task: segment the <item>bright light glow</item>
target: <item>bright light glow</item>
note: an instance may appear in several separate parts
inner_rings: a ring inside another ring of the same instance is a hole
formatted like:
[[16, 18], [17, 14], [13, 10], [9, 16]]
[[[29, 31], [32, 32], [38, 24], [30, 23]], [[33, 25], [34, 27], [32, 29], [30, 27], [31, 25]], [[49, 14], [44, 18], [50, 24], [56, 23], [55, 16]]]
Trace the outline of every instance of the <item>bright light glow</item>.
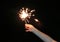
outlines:
[[38, 19], [33, 19], [37, 22], [39, 22]]
[[22, 20], [23, 21], [27, 20], [27, 18], [29, 18], [29, 20], [32, 14], [32, 12], [36, 11], [34, 10], [30, 10], [27, 8], [23, 8], [22, 9], [21, 8], [19, 12], [19, 16]]
[[25, 19], [28, 15], [24, 10], [21, 12], [22, 13], [18, 15], [23, 19]]

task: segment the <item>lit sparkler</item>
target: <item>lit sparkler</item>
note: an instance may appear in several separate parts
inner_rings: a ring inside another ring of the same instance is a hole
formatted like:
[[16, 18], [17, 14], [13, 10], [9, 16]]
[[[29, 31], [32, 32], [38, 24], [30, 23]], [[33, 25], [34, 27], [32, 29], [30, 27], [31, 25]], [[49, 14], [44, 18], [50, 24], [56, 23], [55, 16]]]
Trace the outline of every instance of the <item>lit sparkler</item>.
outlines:
[[25, 21], [26, 24], [28, 22], [29, 24], [29, 22], [28, 18], [29, 20], [31, 16], [35, 16], [33, 15], [35, 14], [32, 15], [32, 13], [36, 10], [30, 10], [27, 8], [24, 8], [20, 9], [19, 13], [19, 17], [23, 20], [21, 21]]

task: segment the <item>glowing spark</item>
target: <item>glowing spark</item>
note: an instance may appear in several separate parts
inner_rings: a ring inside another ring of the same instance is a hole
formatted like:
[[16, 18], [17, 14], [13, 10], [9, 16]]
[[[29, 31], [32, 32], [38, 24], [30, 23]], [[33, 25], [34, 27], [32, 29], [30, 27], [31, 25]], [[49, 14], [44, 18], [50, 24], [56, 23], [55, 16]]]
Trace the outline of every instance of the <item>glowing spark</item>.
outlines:
[[23, 21], [27, 22], [25, 21], [29, 22], [28, 19], [29, 17], [29, 20], [32, 14], [32, 12], [36, 11], [35, 10], [31, 10], [31, 11], [27, 8], [23, 8], [22, 9], [21, 8], [19, 12], [19, 16], [22, 20]]
[[33, 19], [37, 22], [39, 22], [39, 20], [37, 19]]
[[31, 16], [36, 16], [34, 14]]
[[20, 15], [19, 13], [20, 18], [24, 20], [27, 16], [28, 18], [28, 14], [23, 10], [21, 13]]
[[31, 10], [31, 12], [34, 12], [36, 10]]

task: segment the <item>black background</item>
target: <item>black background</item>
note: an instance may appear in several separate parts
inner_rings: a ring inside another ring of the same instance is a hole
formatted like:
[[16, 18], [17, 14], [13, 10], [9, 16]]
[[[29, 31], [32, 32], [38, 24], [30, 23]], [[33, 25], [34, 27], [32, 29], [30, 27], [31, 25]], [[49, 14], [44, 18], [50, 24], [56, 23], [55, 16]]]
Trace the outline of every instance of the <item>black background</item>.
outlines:
[[[1, 12], [1, 16], [0, 14], [1, 20], [0, 18], [1, 24], [0, 22], [1, 26], [2, 30], [1, 28], [2, 37], [3, 41], [12, 42], [42, 42], [42, 40], [40, 39], [32, 33], [26, 33], [24, 27], [25, 29], [24, 24], [21, 20], [18, 19], [17, 13], [19, 9], [23, 7], [27, 7], [31, 9], [35, 9], [36, 10], [35, 13], [36, 17], [40, 20], [41, 20], [44, 27], [42, 27], [41, 31], [42, 31], [50, 36], [54, 39], [58, 41], [59, 41], [60, 37], [59, 35], [60, 35], [59, 31], [60, 33], [59, 28], [59, 23], [58, 25], [59, 21], [59, 17], [57, 12], [56, 14], [56, 0], [52, 1], [53, 0], [47, 1], [49, 0], [28, 0], [30, 1], [26, 0], [2, 0], [1, 3], [1, 10], [0, 8]], [[39, 27], [38, 29], [40, 30]]]

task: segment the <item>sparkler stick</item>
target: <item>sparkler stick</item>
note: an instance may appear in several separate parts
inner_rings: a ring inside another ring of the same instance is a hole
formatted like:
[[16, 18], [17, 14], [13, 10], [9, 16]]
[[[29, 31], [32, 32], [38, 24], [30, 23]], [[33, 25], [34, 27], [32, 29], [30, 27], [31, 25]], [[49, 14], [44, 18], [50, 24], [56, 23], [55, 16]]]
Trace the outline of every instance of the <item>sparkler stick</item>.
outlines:
[[27, 18], [25, 21], [25, 24], [28, 24], [29, 22], [29, 20]]
[[25, 19], [25, 24], [27, 24], [27, 21]]

